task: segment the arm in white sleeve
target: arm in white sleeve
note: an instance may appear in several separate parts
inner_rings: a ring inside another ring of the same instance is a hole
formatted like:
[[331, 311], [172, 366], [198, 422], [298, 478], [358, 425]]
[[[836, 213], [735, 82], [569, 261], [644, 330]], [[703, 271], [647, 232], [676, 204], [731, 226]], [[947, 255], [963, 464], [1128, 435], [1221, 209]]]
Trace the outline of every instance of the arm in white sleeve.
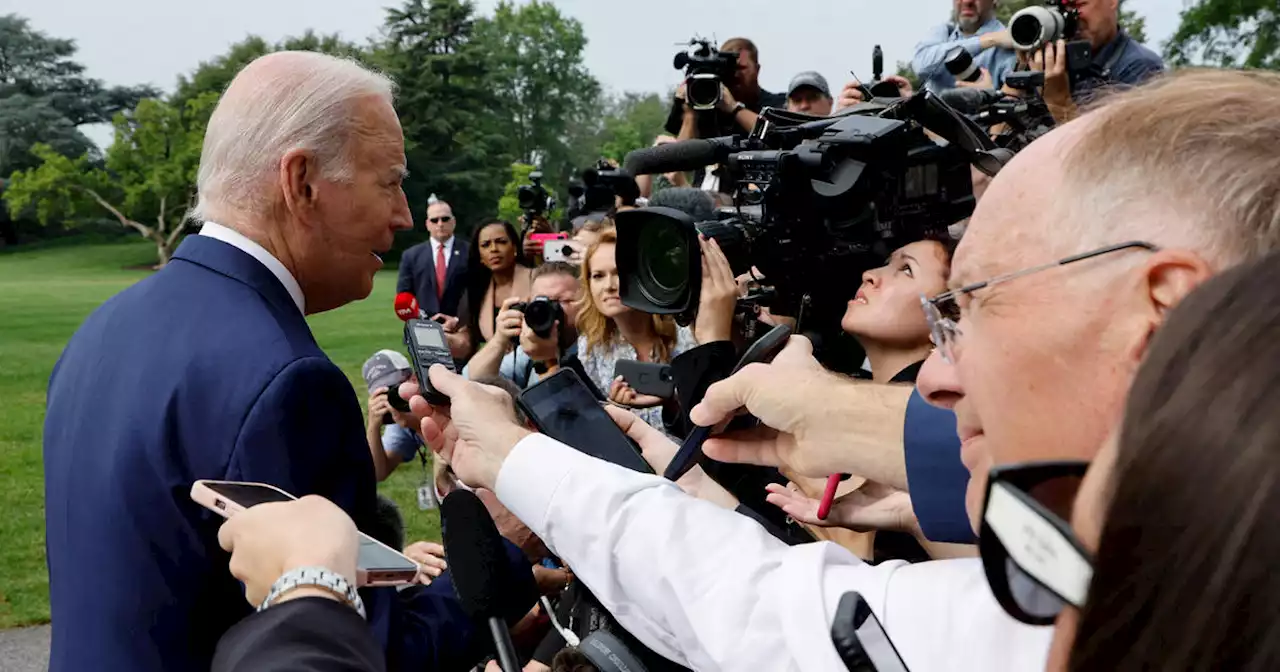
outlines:
[[916, 45], [915, 51], [912, 61], [912, 67], [917, 76], [922, 80], [930, 79], [944, 67], [944, 63], [947, 52], [957, 46], [962, 46], [973, 56], [977, 56], [981, 51], [981, 38], [977, 35], [954, 41], [949, 41], [950, 33], [950, 24], [943, 24], [932, 29], [925, 39]]
[[595, 459], [539, 434], [523, 439], [506, 458], [494, 489], [500, 500], [548, 544], [628, 631], [661, 655], [696, 670], [844, 670], [844, 666], [830, 641], [830, 626], [839, 597], [848, 590], [861, 591], [876, 613], [883, 613], [890, 576], [903, 564], [892, 562], [870, 567], [836, 545], [825, 542], [788, 547], [748, 518], [686, 495], [675, 485], [656, 476], [641, 474]]

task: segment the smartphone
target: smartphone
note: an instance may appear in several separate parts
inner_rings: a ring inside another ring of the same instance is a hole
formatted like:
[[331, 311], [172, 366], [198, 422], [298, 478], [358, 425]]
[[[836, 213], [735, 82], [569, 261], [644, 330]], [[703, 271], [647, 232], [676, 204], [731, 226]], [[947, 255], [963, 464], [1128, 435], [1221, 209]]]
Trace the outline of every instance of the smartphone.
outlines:
[[434, 390], [431, 386], [427, 373], [432, 364], [440, 364], [452, 371], [457, 371], [441, 324], [430, 320], [413, 319], [406, 322], [406, 343], [408, 354], [419, 383], [420, 393], [430, 404], [440, 406], [449, 404], [449, 397]]
[[572, 369], [564, 368], [523, 391], [516, 402], [541, 433], [594, 457], [643, 473], [654, 473], [635, 445], [613, 421], [587, 386]]
[[529, 240], [534, 241], [541, 241], [545, 243], [558, 240], [567, 240], [570, 234], [563, 232], [557, 233], [533, 233], [528, 236]]
[[[755, 341], [742, 356], [730, 374], [734, 374], [749, 364], [773, 361], [773, 357], [784, 348], [792, 329], [786, 323], [776, 326]], [[664, 477], [673, 481], [677, 480], [695, 466], [702, 453], [702, 444], [710, 437], [713, 427], [695, 427], [686, 438], [664, 472]]]
[[832, 642], [850, 672], [909, 672], [907, 668], [887, 634], [863, 597], [858, 592], [847, 592], [840, 598], [831, 631]]
[[628, 385], [638, 393], [668, 399], [672, 398], [675, 393], [675, 388], [671, 368], [668, 364], [643, 362], [632, 360], [620, 359], [615, 363], [614, 378], [621, 376]]
[[[261, 483], [203, 480], [197, 480], [192, 487], [190, 495], [193, 501], [226, 518], [255, 505], [272, 502], [287, 502], [297, 498], [274, 486]], [[401, 553], [363, 533], [359, 533], [360, 541], [357, 563], [357, 587], [372, 586], [390, 586], [412, 583], [418, 572], [418, 565]]]
[[555, 261], [564, 262], [569, 262], [575, 253], [583, 251], [582, 245], [578, 241], [568, 240], [561, 241], [550, 241], [546, 243], [543, 249], [543, 256], [544, 262], [551, 262]]

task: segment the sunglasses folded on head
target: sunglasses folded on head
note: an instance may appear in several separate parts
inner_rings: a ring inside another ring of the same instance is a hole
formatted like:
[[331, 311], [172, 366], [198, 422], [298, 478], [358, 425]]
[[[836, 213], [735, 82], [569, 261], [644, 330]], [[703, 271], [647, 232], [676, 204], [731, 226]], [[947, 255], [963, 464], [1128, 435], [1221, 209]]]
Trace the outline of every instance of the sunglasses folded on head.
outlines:
[[979, 537], [979, 547], [984, 570], [993, 593], [1001, 607], [1014, 619], [1032, 625], [1050, 625], [1067, 603], [1080, 609], [1084, 605], [1093, 571], [1091, 554], [1085, 550], [1068, 523], [1071, 508], [1089, 463], [1082, 461], [1023, 462], [991, 469], [988, 482]]

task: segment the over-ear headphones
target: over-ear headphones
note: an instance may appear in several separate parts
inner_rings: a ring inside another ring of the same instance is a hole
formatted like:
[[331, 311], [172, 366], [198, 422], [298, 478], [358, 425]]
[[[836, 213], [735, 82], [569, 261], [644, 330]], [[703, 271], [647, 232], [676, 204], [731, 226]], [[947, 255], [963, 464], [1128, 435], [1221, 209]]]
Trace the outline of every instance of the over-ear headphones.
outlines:
[[596, 630], [581, 641], [578, 650], [602, 672], [647, 672], [645, 667], [638, 660], [617, 637], [605, 630]]

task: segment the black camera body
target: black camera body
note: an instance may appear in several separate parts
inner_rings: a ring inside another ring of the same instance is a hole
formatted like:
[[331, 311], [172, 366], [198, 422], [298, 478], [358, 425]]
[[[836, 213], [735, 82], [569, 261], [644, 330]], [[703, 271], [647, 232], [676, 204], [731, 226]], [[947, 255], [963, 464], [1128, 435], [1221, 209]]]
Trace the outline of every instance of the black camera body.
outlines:
[[633, 176], [617, 168], [607, 160], [602, 158], [594, 166], [583, 171], [581, 178], [585, 189], [587, 206], [596, 209], [609, 210], [616, 205], [615, 197], [620, 197], [624, 205], [634, 205], [640, 194], [639, 188]]
[[689, 49], [675, 54], [674, 67], [685, 71], [686, 85], [686, 100], [692, 109], [701, 111], [715, 109], [721, 100], [721, 85], [731, 82], [737, 70], [738, 52], [723, 52], [715, 48], [710, 41], [700, 38], [693, 38], [689, 44]]
[[554, 200], [543, 186], [542, 181], [543, 176], [541, 172], [536, 171], [531, 173], [529, 177], [531, 184], [522, 185], [517, 188], [517, 196], [519, 207], [524, 211], [526, 226], [531, 226], [535, 218], [543, 215], [550, 209], [554, 207]]
[[[735, 183], [736, 216], [698, 223], [679, 210], [651, 207], [617, 213], [617, 265], [623, 304], [649, 313], [677, 315], [681, 322], [691, 319], [697, 308], [701, 281], [699, 233], [717, 241], [736, 275], [759, 269], [769, 290], [750, 298], [773, 312], [823, 324], [837, 324], [864, 271], [882, 264], [895, 248], [921, 239], [946, 236], [948, 226], [969, 216], [974, 206], [970, 165], [995, 146], [979, 128], [925, 91], [911, 98], [861, 104], [836, 117], [794, 121], [788, 128], [786, 114], [767, 119], [748, 140], [716, 139], [729, 149], [721, 159]], [[950, 141], [942, 146], [925, 133], [925, 121]]]
[[554, 327], [557, 322], [563, 323], [566, 316], [559, 302], [545, 296], [538, 296], [527, 302], [520, 302], [512, 305], [511, 309], [523, 313], [525, 323], [539, 338], [546, 339], [550, 338]]

